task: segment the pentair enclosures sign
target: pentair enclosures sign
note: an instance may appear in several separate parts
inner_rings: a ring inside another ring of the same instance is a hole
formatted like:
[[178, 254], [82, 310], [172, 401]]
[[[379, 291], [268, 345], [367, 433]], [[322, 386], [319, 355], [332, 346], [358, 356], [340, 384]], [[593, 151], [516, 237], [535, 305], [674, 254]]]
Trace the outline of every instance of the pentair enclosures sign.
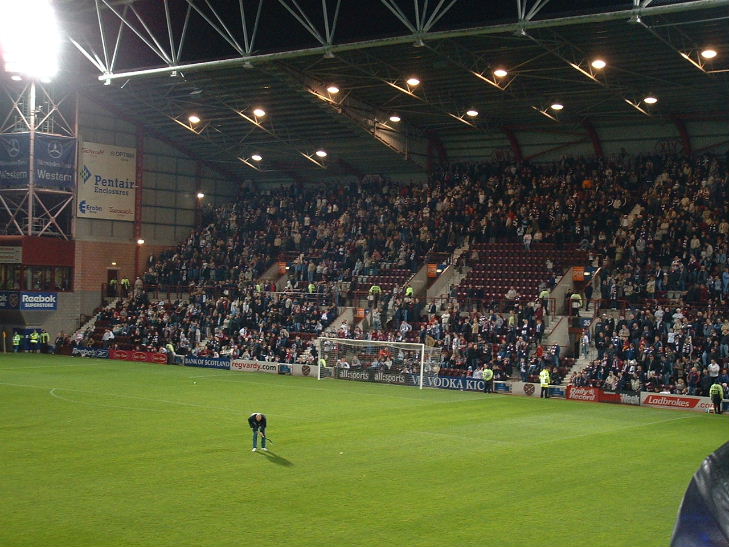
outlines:
[[134, 221], [135, 215], [136, 175], [136, 150], [131, 148], [84, 142], [82, 146], [79, 161], [77, 212], [78, 218], [90, 218], [129, 221]]

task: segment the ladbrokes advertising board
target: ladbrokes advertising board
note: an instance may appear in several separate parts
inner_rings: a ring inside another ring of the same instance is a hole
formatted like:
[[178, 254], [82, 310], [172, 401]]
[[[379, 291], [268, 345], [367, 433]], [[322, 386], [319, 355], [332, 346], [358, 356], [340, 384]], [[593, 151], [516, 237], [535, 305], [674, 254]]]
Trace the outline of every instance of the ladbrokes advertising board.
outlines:
[[136, 149], [85, 142], [81, 147], [79, 162], [77, 212], [79, 218], [89, 218], [134, 221], [135, 213], [136, 181]]
[[657, 393], [642, 392], [640, 396], [641, 402], [640, 404], [644, 406], [650, 406], [658, 408], [667, 408], [689, 410], [700, 412], [705, 412], [708, 410], [713, 409], [713, 405], [709, 397], [705, 397], [682, 395], [663, 394]]

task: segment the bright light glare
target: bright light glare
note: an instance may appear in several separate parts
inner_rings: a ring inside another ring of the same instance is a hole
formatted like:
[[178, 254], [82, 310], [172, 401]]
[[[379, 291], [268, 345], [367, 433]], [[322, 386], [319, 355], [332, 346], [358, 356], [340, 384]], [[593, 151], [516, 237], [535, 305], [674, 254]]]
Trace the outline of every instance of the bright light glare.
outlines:
[[58, 60], [61, 47], [61, 38], [55, 13], [49, 0], [26, 0], [20, 1], [0, 0], [0, 46], [6, 71], [23, 75], [40, 80], [50, 80], [58, 73]]
[[401, 117], [398, 115], [394, 114], [389, 117], [389, 120], [394, 123], [398, 123], [401, 121]]
[[263, 109], [259, 108], [257, 108], [253, 110], [253, 114], [257, 117], [263, 117], [267, 114], [266, 113]]
[[320, 158], [324, 158], [328, 155], [326, 151], [322, 150], [318, 150], [314, 153]]
[[203, 199], [205, 196], [206, 195], [202, 192], [198, 192], [197, 194], [197, 198], [199, 199]]
[[562, 104], [557, 102], [558, 103], [554, 103], [551, 105], [551, 109], [558, 111], [562, 110], [564, 107]]
[[192, 124], [196, 124], [200, 122], [201, 121], [200, 117], [195, 114], [191, 114], [188, 118], [189, 122]]
[[466, 115], [470, 117], [474, 117], [478, 116], [478, 111], [474, 109], [470, 109], [466, 111]]
[[338, 87], [334, 85], [329, 85], [331, 86], [327, 87], [327, 91], [331, 94], [336, 94], [340, 91]]
[[22, 79], [22, 77], [21, 76], [17, 74], [13, 74], [11, 77], [11, 80], [16, 81], [21, 81]]
[[506, 70], [499, 68], [501, 69], [498, 69], [494, 70], [493, 75], [499, 78], [501, 78], [506, 77], [508, 73]]
[[654, 96], [650, 95], [644, 98], [644, 102], [647, 104], [654, 104], [658, 102], [658, 99]]
[[591, 66], [596, 69], [601, 69], [605, 68], [606, 64], [605, 60], [600, 59], [596, 59], [592, 61]]
[[251, 157], [251, 159], [257, 162], [258, 162], [262, 161], [263, 157], [259, 154], [253, 154]]
[[715, 50], [711, 49], [706, 49], [701, 52], [701, 56], [706, 59], [712, 59], [717, 56], [717, 52]]
[[409, 86], [414, 87], [419, 85], [420, 84], [420, 80], [414, 77], [410, 77], [406, 82]]
[[145, 242], [145, 240], [143, 239], [138, 239], [137, 242], [138, 245], [143, 245]]

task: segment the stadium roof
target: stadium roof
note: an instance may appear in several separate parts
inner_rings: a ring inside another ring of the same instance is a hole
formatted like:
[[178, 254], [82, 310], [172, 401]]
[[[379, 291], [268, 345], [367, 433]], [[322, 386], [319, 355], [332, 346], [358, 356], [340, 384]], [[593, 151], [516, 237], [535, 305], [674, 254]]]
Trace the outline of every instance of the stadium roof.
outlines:
[[[518, 0], [511, 2], [452, 0], [312, 0], [166, 1], [56, 0], [68, 37], [73, 41], [68, 60], [83, 72], [84, 94], [157, 131], [168, 140], [236, 176], [249, 177], [260, 169], [259, 178], [289, 176], [302, 180], [318, 180], [321, 176], [378, 171], [393, 174], [423, 170], [426, 141], [511, 137], [524, 130], [554, 133], [589, 142], [592, 128], [618, 124], [633, 125], [655, 117], [681, 124], [682, 120], [729, 117], [729, 0], [569, 2], [561, 0]], [[701, 56], [707, 47], [718, 52], [712, 60]], [[606, 63], [602, 69], [590, 65], [598, 57]], [[653, 94], [659, 101], [651, 106], [643, 99]], [[324, 160], [314, 154], [321, 148], [329, 154]], [[254, 116], [254, 108], [263, 108], [266, 116]], [[195, 124], [187, 119], [193, 112], [201, 119]], [[409, 77], [418, 77], [419, 85], [405, 83]], [[394, 113], [402, 119], [399, 123], [388, 121]], [[501, 67], [507, 76], [493, 75]], [[333, 84], [339, 92], [326, 91]]]

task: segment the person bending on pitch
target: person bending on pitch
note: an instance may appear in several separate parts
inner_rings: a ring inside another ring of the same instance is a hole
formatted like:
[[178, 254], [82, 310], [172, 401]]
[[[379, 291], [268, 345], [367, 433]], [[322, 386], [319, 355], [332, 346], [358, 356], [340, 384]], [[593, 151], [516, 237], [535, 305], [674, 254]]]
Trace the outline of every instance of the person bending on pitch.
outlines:
[[252, 413], [248, 419], [248, 422], [253, 432], [253, 446], [252, 450], [253, 452], [257, 451], [258, 432], [260, 431], [262, 439], [262, 449], [267, 452], [266, 443], [266, 437], [265, 432], [267, 423], [265, 414], [260, 413]]

